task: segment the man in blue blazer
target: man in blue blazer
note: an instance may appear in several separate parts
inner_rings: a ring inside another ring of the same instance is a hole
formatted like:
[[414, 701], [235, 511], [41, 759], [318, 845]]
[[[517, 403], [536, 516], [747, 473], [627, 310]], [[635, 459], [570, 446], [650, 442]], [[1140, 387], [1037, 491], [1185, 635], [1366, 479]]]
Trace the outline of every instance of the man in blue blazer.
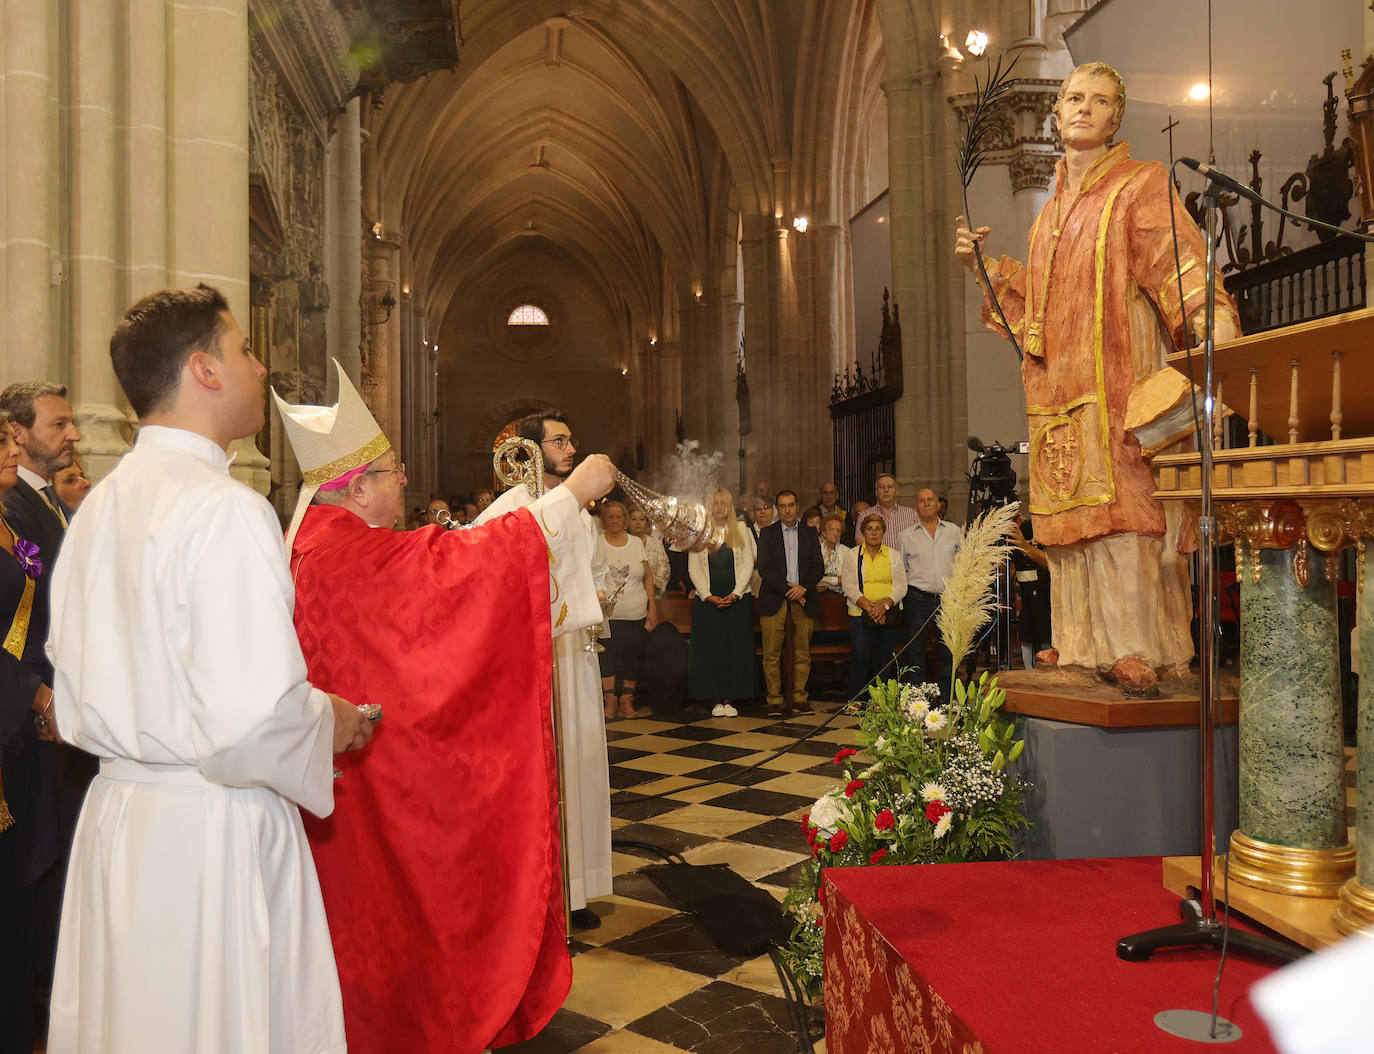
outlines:
[[800, 713], [812, 713], [807, 688], [811, 664], [810, 644], [816, 620], [819, 616], [819, 598], [815, 588], [825, 573], [817, 531], [799, 522], [800, 506], [796, 492], [782, 489], [775, 497], [779, 520], [760, 531], [756, 566], [761, 579], [757, 605], [762, 633], [763, 663], [769, 716], [782, 716], [781, 658], [784, 645], [786, 620], [790, 613], [794, 625], [793, 710]]

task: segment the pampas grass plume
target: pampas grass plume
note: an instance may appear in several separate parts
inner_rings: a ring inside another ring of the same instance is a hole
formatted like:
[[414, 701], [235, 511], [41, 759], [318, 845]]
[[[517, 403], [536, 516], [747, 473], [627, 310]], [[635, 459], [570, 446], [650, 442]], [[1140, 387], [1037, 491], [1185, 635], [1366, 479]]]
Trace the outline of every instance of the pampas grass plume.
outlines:
[[955, 556], [951, 574], [941, 598], [937, 622], [943, 641], [953, 657], [952, 669], [958, 669], [979, 631], [993, 618], [997, 604], [995, 585], [998, 570], [1004, 559], [1007, 546], [1006, 536], [1020, 510], [1017, 504], [1009, 504], [988, 512], [968, 526], [960, 551]]

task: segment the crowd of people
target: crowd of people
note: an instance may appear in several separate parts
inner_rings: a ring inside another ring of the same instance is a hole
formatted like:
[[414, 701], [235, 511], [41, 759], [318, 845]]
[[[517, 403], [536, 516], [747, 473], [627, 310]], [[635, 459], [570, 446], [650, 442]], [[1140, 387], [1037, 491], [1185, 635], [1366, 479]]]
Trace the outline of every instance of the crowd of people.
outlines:
[[[675, 643], [686, 653], [683, 693], [718, 717], [737, 717], [741, 707], [761, 698], [767, 715], [809, 712], [810, 646], [821, 626], [823, 604], [843, 606], [849, 649], [847, 692], [855, 698], [875, 676], [902, 676], [913, 684], [932, 680], [949, 693], [953, 662], [936, 629], [935, 617], [963, 531], [947, 518], [948, 500], [927, 487], [919, 490], [911, 507], [899, 503], [896, 477], [884, 472], [874, 479], [871, 503], [861, 500], [844, 509], [835, 482], [824, 482], [804, 508], [797, 492], [787, 487], [774, 493], [762, 480], [741, 500], [724, 487], [704, 496], [703, 507], [726, 541], [717, 552], [676, 553], [664, 545], [646, 512], [617, 491], [592, 509], [601, 560], [619, 567], [624, 577], [602, 639], [602, 708], [607, 721], [635, 716], [643, 706], [663, 705], [642, 690], [640, 669], [662, 669]], [[1044, 551], [1033, 542], [1029, 520], [1022, 518], [1011, 542], [1020, 654], [1025, 668], [1034, 667], [1036, 653], [1050, 646], [1049, 579]], [[472, 519], [464, 506], [489, 505], [491, 491], [478, 489], [469, 503], [461, 494], [411, 511], [421, 525], [433, 521], [456, 530]], [[686, 641], [661, 610], [670, 591], [689, 602], [690, 628]], [[458, 510], [435, 521], [433, 509]], [[782, 668], [789, 640], [792, 666]]]

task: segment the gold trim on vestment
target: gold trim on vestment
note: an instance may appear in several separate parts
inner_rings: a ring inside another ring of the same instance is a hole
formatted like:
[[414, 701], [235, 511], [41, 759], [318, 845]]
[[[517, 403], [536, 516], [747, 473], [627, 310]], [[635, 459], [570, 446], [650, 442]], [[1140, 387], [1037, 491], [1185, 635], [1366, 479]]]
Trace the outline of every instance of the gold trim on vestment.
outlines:
[[302, 479], [305, 485], [317, 487], [378, 458], [390, 448], [391, 444], [384, 434], [379, 432], [373, 439], [356, 451], [319, 467], [302, 471]]
[[[1052, 487], [1038, 466], [1035, 473], [1051, 501], [1032, 501], [1030, 507], [1033, 514], [1050, 515], [1079, 508], [1113, 504], [1116, 500], [1115, 479], [1105, 381], [1104, 345], [1105, 319], [1106, 253], [1112, 215], [1118, 196], [1129, 185], [1141, 177], [1147, 168], [1141, 166], [1109, 191], [1101, 212], [1094, 250], [1093, 341], [1095, 389], [1061, 405], [1027, 406], [1028, 417], [1050, 418], [1038, 427], [1032, 420], [1031, 461], [1036, 467], [1046, 444], [1062, 440], [1064, 429], [1070, 432], [1070, 445], [1089, 441], [1070, 412], [1095, 404], [1098, 416], [1098, 435], [1104, 476], [1102, 492], [1088, 497], [1077, 496], [1077, 491], [1082, 481], [1082, 455], [1068, 478], [1055, 480]], [[1079, 196], [1117, 166], [1111, 164], [1081, 185]], [[1047, 275], [1041, 313], [1042, 326], [1050, 281]], [[1058, 243], [1057, 239], [1051, 250], [1050, 270]]]
[[26, 644], [32, 610], [32, 604], [35, 591], [35, 579], [26, 575], [24, 589], [12, 623], [5, 637], [3, 645], [4, 649], [16, 658], [21, 660]]
[[[1120, 163], [1130, 159], [1127, 151], [1123, 149], [1118, 154], [1115, 146], [1090, 166], [1067, 208], [1056, 207], [1057, 226], [1051, 232], [1051, 247], [1045, 270], [1044, 288], [1041, 294], [1038, 309], [1033, 292], [1034, 270], [1032, 266], [1035, 245], [1045, 209], [1036, 218], [1030, 232], [1031, 253], [1026, 266], [1026, 282], [1025, 353], [1036, 358], [1044, 358], [1044, 325], [1057, 252], [1065, 226], [1079, 200]], [[1060, 165], [1060, 177], [1067, 171], [1062, 159]], [[1051, 203], [1060, 198], [1058, 188]]]
[[15, 820], [9, 808], [4, 796], [3, 787], [3, 781], [0, 779], [0, 833], [14, 826]]

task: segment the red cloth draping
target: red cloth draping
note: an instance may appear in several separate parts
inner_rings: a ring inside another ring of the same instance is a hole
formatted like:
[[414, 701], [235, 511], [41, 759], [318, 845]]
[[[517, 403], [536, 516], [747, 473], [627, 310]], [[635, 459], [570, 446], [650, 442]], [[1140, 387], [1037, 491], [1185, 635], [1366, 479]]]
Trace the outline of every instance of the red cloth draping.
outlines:
[[340, 756], [335, 811], [326, 821], [306, 817], [338, 963], [350, 1049], [362, 1053], [477, 1051], [520, 1041], [536, 1034], [564, 1001], [572, 979], [563, 920], [555, 754], [550, 705], [552, 659], [547, 545], [532, 515], [524, 509], [467, 532], [374, 530], [346, 510], [317, 505], [308, 512], [293, 545], [296, 625], [313, 684], [357, 703], [380, 702], [385, 714], [368, 749]]
[[[1177, 898], [1163, 888], [1159, 857], [843, 868], [824, 870], [826, 1050], [833, 1054], [1056, 1054], [1082, 1051], [1121, 1054], [1185, 1054], [1198, 1044], [1167, 1034], [1154, 1026], [1154, 1015], [1168, 1009], [1210, 1010], [1219, 954], [1211, 950], [1171, 950], [1141, 964], [1117, 959], [1114, 945], [1120, 937], [1178, 921]], [[1220, 1014], [1242, 1027], [1242, 1039], [1226, 1046], [1227, 1051], [1274, 1054], [1274, 1048], [1247, 995], [1252, 983], [1273, 971], [1271, 965], [1234, 953], [1227, 960], [1220, 991]]]

